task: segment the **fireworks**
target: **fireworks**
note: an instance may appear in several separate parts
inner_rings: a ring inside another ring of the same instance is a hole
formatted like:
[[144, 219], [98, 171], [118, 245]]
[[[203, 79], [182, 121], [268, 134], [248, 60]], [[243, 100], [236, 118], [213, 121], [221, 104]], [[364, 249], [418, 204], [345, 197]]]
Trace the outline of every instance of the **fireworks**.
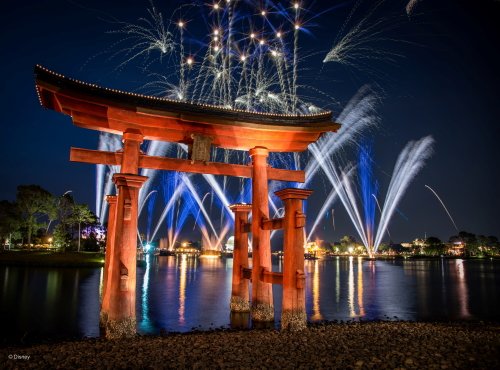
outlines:
[[120, 22], [121, 28], [110, 32], [111, 33], [126, 36], [113, 45], [116, 46], [126, 45], [126, 47], [113, 54], [113, 58], [118, 58], [123, 60], [118, 64], [117, 69], [123, 68], [127, 64], [137, 59], [142, 59], [146, 67], [154, 61], [150, 59], [155, 55], [159, 55], [158, 59], [162, 61], [165, 56], [173, 53], [176, 47], [172, 33], [168, 29], [164, 22], [162, 14], [157, 11], [155, 7], [151, 4], [151, 9], [147, 9], [148, 17], [139, 18], [138, 23], [130, 23]]
[[[151, 4], [146, 16], [133, 23], [119, 22], [120, 27], [113, 34], [125, 35], [124, 39], [118, 41], [115, 46], [132, 45], [115, 52], [112, 57], [122, 57], [119, 68], [141, 59], [147, 72], [154, 60], [162, 61], [168, 54], [172, 73], [165, 75], [150, 72], [148, 76], [157, 79], [143, 85], [142, 89], [152, 88], [153, 94], [180, 100], [259, 112], [294, 114], [304, 114], [321, 111], [319, 106], [303, 100], [297, 96], [299, 87], [297, 79], [299, 59], [297, 38], [306, 21], [300, 19], [300, 11], [304, 11], [300, 2], [292, 2], [290, 9], [284, 9], [278, 4], [268, 3], [265, 8], [254, 8], [251, 2], [212, 2], [207, 13], [202, 16], [208, 20], [208, 35], [198, 40], [188, 39], [184, 36], [190, 32], [190, 15], [201, 10], [195, 5], [186, 4], [174, 11], [175, 19], [165, 21], [161, 13]], [[189, 55], [184, 54], [189, 49], [198, 51]], [[206, 50], [200, 49], [199, 45], [204, 45]], [[250, 28], [250, 32], [241, 32]]]
[[420, 3], [421, 0], [410, 0], [407, 4], [405, 9], [408, 16], [410, 17], [413, 13], [418, 3]]
[[[304, 2], [292, 1], [288, 7], [266, 1], [266, 8], [255, 8], [252, 1], [217, 1], [202, 7], [189, 4], [175, 10], [170, 20], [165, 20], [152, 4], [146, 16], [133, 23], [119, 23], [120, 27], [111, 33], [126, 36], [114, 45], [119, 47], [128, 46], [112, 55], [122, 60], [117, 67], [122, 68], [129, 63], [140, 61], [152, 80], [141, 87], [157, 95], [187, 102], [216, 105], [253, 112], [296, 114], [319, 113], [336, 102], [330, 95], [301, 83], [299, 77], [304, 60], [300, 53], [299, 36], [308, 32], [313, 19], [322, 14], [309, 11]], [[400, 155], [381, 215], [378, 231], [374, 234], [374, 189], [369, 175], [362, 178], [364, 215], [359, 210], [352, 184], [354, 167], [348, 166], [340, 174], [333, 163], [333, 156], [350, 144], [357, 143], [365, 130], [377, 126], [379, 119], [376, 110], [379, 97], [366, 85], [351, 100], [336, 119], [344, 125], [337, 134], [325, 134], [317, 143], [310, 145], [310, 155], [292, 155], [271, 153], [269, 160], [272, 165], [305, 170], [307, 183], [298, 185], [305, 187], [321, 174], [320, 167], [332, 185], [317, 216], [312, 215], [313, 225], [308, 235], [309, 239], [335, 200], [339, 198], [346, 209], [357, 231], [370, 254], [376, 250], [397, 204], [408, 185], [430, 153], [432, 138], [425, 138], [417, 143], [410, 143]], [[147, 241], [153, 240], [165, 221], [170, 245], [174, 244], [188, 216], [192, 215], [205, 240], [211, 240], [210, 232], [220, 243], [228, 230], [234, 216], [228, 209], [230, 203], [249, 201], [250, 182], [244, 179], [232, 180], [224, 177], [222, 181], [211, 175], [203, 175], [204, 181], [193, 181], [194, 177], [185, 174], [165, 173], [161, 184], [152, 190], [157, 171], [142, 169], [141, 174], [150, 178], [140, 194], [141, 211], [149, 200]], [[399, 55], [379, 46], [383, 42], [396, 41], [386, 37], [386, 32], [391, 29], [386, 18], [376, 18], [374, 14], [385, 1], [379, 0], [361, 19], [356, 21], [356, 13], [361, 2], [357, 2], [340, 31], [332, 49], [328, 52], [323, 62], [334, 62], [357, 68], [369, 60], [392, 60]], [[117, 169], [98, 166], [97, 207], [103, 220], [106, 207], [102, 196], [112, 191], [111, 175]], [[173, 156], [185, 157], [187, 148], [176, 144], [151, 142], [143, 148], [147, 155], [163, 156], [177, 150]], [[248, 163], [247, 154], [214, 149], [211, 159], [227, 162]], [[157, 191], [164, 193], [165, 205], [152, 232], [152, 217]], [[207, 20], [205, 35], [195, 38], [194, 33], [194, 12], [205, 12], [202, 18]], [[100, 149], [119, 150], [119, 138], [103, 133]], [[148, 71], [154, 61], [168, 62], [168, 74]], [[283, 211], [270, 196], [270, 205], [278, 218]], [[407, 6], [411, 13], [418, 1], [410, 1]], [[214, 207], [220, 211], [220, 219], [213, 218]], [[270, 190], [278, 185], [274, 182], [270, 182]]]
[[429, 189], [436, 197], [439, 201], [443, 207], [447, 214], [453, 224], [453, 225], [457, 232], [459, 231], [457, 226], [455, 222], [447, 208], [442, 200], [438, 195], [430, 186], [426, 185], [424, 186]]
[[403, 42], [388, 36], [391, 31], [398, 26], [398, 22], [386, 17], [379, 18], [375, 17], [376, 12], [382, 5], [385, 1], [378, 1], [370, 11], [350, 28], [346, 31], [343, 30], [351, 23], [357, 8], [355, 7], [346, 21], [340, 32], [334, 45], [324, 58], [323, 63], [337, 63], [360, 69], [369, 69], [367, 65], [367, 61], [378, 61], [394, 62], [396, 58], [402, 57], [401, 54], [387, 48], [387, 45]]

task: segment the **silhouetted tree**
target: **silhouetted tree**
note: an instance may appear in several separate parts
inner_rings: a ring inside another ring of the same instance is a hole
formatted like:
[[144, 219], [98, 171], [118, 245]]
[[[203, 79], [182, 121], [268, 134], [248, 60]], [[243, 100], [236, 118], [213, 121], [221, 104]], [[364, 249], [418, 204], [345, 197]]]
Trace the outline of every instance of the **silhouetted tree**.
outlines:
[[445, 246], [439, 238], [431, 236], [426, 239], [425, 244], [426, 244], [425, 249], [426, 254], [433, 255], [440, 255], [445, 253]]
[[479, 244], [476, 235], [465, 231], [460, 231], [458, 235], [458, 236], [465, 247], [465, 252], [466, 256], [473, 256], [479, 253]]
[[81, 239], [81, 225], [95, 222], [97, 219], [95, 215], [90, 210], [87, 205], [83, 204], [76, 204], [73, 208], [73, 212], [71, 216], [71, 220], [74, 224], [78, 224], [78, 252], [80, 251]]
[[11, 245], [13, 234], [15, 238], [18, 234], [19, 236], [21, 227], [21, 220], [18, 208], [16, 204], [5, 200], [0, 201], [0, 242], [3, 244], [4, 239], [9, 241], [9, 250]]
[[21, 185], [17, 187], [17, 196], [16, 201], [27, 235], [28, 246], [30, 247], [31, 243], [31, 239], [33, 232], [44, 225], [38, 222], [42, 216], [46, 215], [49, 205], [53, 198], [49, 192], [37, 185]]

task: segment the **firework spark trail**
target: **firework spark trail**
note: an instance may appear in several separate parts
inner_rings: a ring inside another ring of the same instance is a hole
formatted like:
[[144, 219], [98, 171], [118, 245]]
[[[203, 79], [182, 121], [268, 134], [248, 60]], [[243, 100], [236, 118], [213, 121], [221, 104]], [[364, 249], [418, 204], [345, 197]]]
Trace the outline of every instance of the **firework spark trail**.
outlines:
[[406, 12], [406, 13], [409, 17], [412, 16], [414, 11], [416, 7], [421, 1], [422, 0], [410, 0], [407, 4], [405, 8]]
[[366, 234], [369, 247], [373, 246], [375, 215], [375, 202], [372, 196], [379, 188], [372, 178], [372, 170], [371, 147], [369, 144], [360, 148], [358, 173], [359, 173], [363, 209], [364, 213], [365, 227], [364, 229]]
[[[362, 132], [368, 128], [377, 126], [379, 119], [376, 112], [376, 108], [377, 98], [369, 87], [363, 86], [358, 92], [349, 102], [337, 119], [342, 125], [341, 129], [335, 134], [327, 134], [322, 136], [317, 142], [312, 144], [310, 147], [315, 147], [319, 153], [319, 157], [330, 158], [332, 154], [348, 144], [356, 143]], [[303, 188], [306, 187], [313, 178], [320, 167], [320, 162], [316, 160], [310, 160], [305, 167], [306, 183], [299, 185]]]
[[184, 45], [184, 25], [182, 21], [181, 20], [178, 24], [180, 36], [180, 63], [179, 61], [180, 69], [180, 75], [179, 80], [180, 78], [179, 88], [180, 92], [179, 96], [179, 100], [184, 100], [186, 97], [186, 87], [185, 76]]
[[[231, 219], [234, 220], [234, 213], [229, 210], [230, 203], [227, 197], [219, 184], [216, 180], [215, 176], [210, 174], [202, 174], [203, 177], [211, 187], [221, 202], [224, 208]], [[183, 151], [187, 152], [187, 147], [183, 146], [181, 147]]]
[[459, 231], [455, 222], [447, 208], [442, 200], [438, 195], [430, 186], [426, 185], [424, 186], [429, 189], [436, 197], [439, 201], [443, 207], [447, 214], [454, 226], [457, 232]]
[[[118, 166], [96, 165], [96, 215], [102, 223], [106, 214], [108, 203], [103, 199], [107, 195], [112, 194], [113, 189], [112, 174], [118, 171]], [[114, 152], [122, 148], [120, 137], [117, 135], [103, 132], [99, 134], [98, 150], [109, 151]]]
[[330, 205], [334, 203], [338, 196], [337, 192], [336, 192], [335, 188], [332, 188], [322, 207], [318, 213], [310, 230], [306, 238], [306, 242], [309, 242], [310, 238], [311, 238], [315, 231], [317, 226], [322, 219], [327, 210]]
[[311, 145], [310, 148], [311, 153], [319, 164], [332, 185], [345, 208], [362, 242], [365, 246], [370, 256], [372, 256], [372, 251], [368, 242], [367, 235], [364, 229], [364, 223], [361, 216], [353, 190], [345, 172], [339, 174], [336, 169], [331, 158], [324, 157], [317, 146]]
[[158, 231], [160, 228], [163, 221], [172, 208], [174, 207], [175, 203], [185, 190], [185, 184], [181, 183], [176, 188], [165, 207], [161, 214], [159, 218], [156, 226], [152, 234], [151, 240], [154, 240]]
[[[368, 60], [385, 60], [393, 62], [402, 55], [397, 53], [380, 47], [381, 42], [401, 42], [401, 40], [393, 39], [386, 36], [388, 32], [397, 27], [398, 22], [390, 22], [386, 19], [382, 18], [370, 21], [376, 11], [385, 1], [382, 0], [375, 3], [374, 7], [342, 37], [338, 37], [334, 45], [324, 58], [323, 63], [333, 62], [359, 68]], [[341, 34], [353, 16], [352, 12], [342, 27]], [[353, 13], [357, 8], [355, 6]]]
[[400, 154], [396, 163], [386, 196], [375, 239], [374, 246], [374, 251], [376, 252], [390, 220], [395, 210], [397, 205], [411, 182], [423, 166], [425, 162], [432, 154], [432, 146], [434, 142], [432, 136], [427, 136], [415, 142], [409, 142]]
[[118, 57], [120, 55], [125, 55], [124, 60], [115, 69], [119, 69], [123, 67], [127, 64], [142, 57], [146, 63], [154, 52], [160, 52], [160, 62], [165, 56], [174, 52], [176, 46], [172, 35], [168, 30], [168, 26], [166, 27], [161, 13], [157, 11], [152, 2], [150, 3], [151, 9], [147, 10], [149, 18], [139, 18], [137, 24], [122, 22], [118, 22], [123, 26], [119, 29], [108, 32], [114, 34], [122, 34], [126, 37], [116, 43], [119, 44], [132, 43], [133, 46], [121, 50], [115, 53], [112, 58]]
[[[176, 221], [176, 225], [173, 236], [172, 245], [175, 245], [179, 235], [183, 228], [188, 216], [191, 214], [194, 216], [195, 210], [195, 203], [192, 196], [190, 192], [186, 192], [182, 198], [183, 200], [182, 206], [182, 210], [178, 207], [178, 215]], [[200, 228], [204, 226], [204, 224], [200, 222]]]
[[[196, 215], [193, 227], [193, 229], [194, 231], [196, 227], [198, 222], [199, 216], [201, 211], [202, 210], [198, 209], [197, 215]], [[203, 196], [203, 198], [201, 200], [202, 204], [204, 202], [207, 197], [212, 193], [208, 192]]]
[[[152, 169], [142, 168], [139, 175], [148, 177], [148, 181], [146, 181], [142, 187], [139, 192], [139, 204], [143, 204], [145, 201], [145, 196], [150, 193], [150, 189], [153, 184], [155, 179], [159, 172], [158, 170]], [[167, 142], [157, 141], [149, 141], [146, 151], [146, 155], [153, 156], [164, 157], [167, 153], [175, 144]]]
[[[374, 195], [376, 194], [372, 194], [372, 195], [375, 200], [377, 206], [380, 213], [382, 213], [382, 210], [379, 202], [376, 196]], [[390, 239], [391, 238], [392, 238], [390, 234], [389, 228], [387, 226], [387, 233]]]
[[210, 227], [214, 235], [215, 235], [218, 239], [219, 235], [216, 231], [211, 221], [211, 219], [202, 202], [190, 178], [190, 176], [183, 174], [181, 178], [187, 189], [191, 194], [191, 195], [194, 199], [201, 210], [203, 215], [205, 216], [205, 219]]
[[[146, 238], [148, 242], [150, 241], [151, 229], [153, 218], [153, 211], [154, 209], [157, 192], [158, 191], [154, 190], [146, 197], [146, 199], [150, 197], [152, 198], [148, 204], [147, 223], [147, 227]], [[138, 234], [140, 234], [139, 231]]]
[[299, 23], [300, 7], [296, 7], [294, 31], [293, 56], [293, 75], [292, 100], [293, 98], [292, 105], [292, 111], [296, 113], [297, 103], [297, 77], [298, 53], [299, 45], [298, 47], [299, 35], [299, 30], [300, 28]]
[[140, 215], [147, 201], [153, 194], [157, 192], [157, 190], [152, 190], [154, 191], [149, 192], [142, 202], [143, 203], [139, 203], [139, 210], [138, 214]]

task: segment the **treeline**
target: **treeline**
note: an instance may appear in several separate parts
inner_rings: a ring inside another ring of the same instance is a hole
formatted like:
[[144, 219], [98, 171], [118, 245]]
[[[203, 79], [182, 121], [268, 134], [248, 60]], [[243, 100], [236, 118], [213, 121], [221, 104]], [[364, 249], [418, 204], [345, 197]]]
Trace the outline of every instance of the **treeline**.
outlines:
[[6, 200], [0, 201], [0, 238], [4, 248], [22, 247], [29, 248], [39, 245], [51, 246], [57, 248], [80, 250], [98, 250], [101, 244], [98, 219], [86, 204], [76, 204], [70, 191], [60, 196], [55, 196], [38, 185], [19, 185], [17, 189], [16, 199], [13, 203]]
[[[417, 239], [412, 242], [409, 249], [410, 253], [416, 255], [438, 256], [441, 255], [453, 255], [469, 257], [475, 257], [498, 256], [500, 253], [500, 242], [496, 236], [477, 235], [466, 231], [462, 231], [455, 235], [451, 236], [447, 242], [443, 242], [439, 238], [432, 236], [425, 239]], [[401, 245], [387, 245], [381, 250], [388, 250], [392, 249], [396, 252], [401, 252], [405, 250]]]
[[[450, 236], [447, 243], [433, 236], [423, 239], [416, 239], [410, 243], [384, 243], [379, 246], [378, 252], [382, 254], [436, 256], [454, 256], [475, 257], [500, 256], [500, 244], [499, 239], [495, 236], [477, 235], [466, 231], [461, 231], [456, 235]], [[339, 242], [335, 243], [329, 243], [322, 241], [319, 246], [324, 251], [342, 254], [366, 254], [366, 248], [352, 236], [346, 235], [341, 238]]]

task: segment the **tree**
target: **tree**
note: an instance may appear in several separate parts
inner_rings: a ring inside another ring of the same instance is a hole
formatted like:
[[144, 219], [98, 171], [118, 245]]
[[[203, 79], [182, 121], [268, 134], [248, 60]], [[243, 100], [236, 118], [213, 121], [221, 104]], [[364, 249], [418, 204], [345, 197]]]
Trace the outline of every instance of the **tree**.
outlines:
[[56, 197], [52, 197], [52, 199], [47, 203], [46, 212], [48, 219], [48, 224], [46, 230], [46, 234], [48, 234], [51, 224], [58, 219], [58, 211], [59, 199]]
[[445, 246], [439, 238], [431, 236], [426, 239], [425, 243], [426, 247], [425, 248], [426, 254], [435, 255], [441, 255], [445, 253]]
[[34, 231], [42, 226], [39, 222], [40, 217], [47, 214], [47, 211], [53, 198], [49, 192], [37, 185], [21, 185], [17, 187], [17, 194], [16, 203], [17, 203], [21, 218], [26, 229], [28, 245], [30, 248], [31, 242], [31, 238]]
[[96, 217], [90, 210], [87, 205], [83, 204], [76, 204], [73, 208], [73, 212], [71, 216], [71, 220], [74, 224], [78, 224], [78, 252], [80, 252], [81, 240], [81, 225], [87, 223], [91, 223], [96, 222]]
[[0, 202], [0, 241], [9, 240], [9, 250], [10, 248], [11, 242], [13, 235], [15, 236], [19, 235], [20, 230], [21, 226], [21, 220], [18, 208], [16, 204], [4, 200]]
[[488, 242], [489, 252], [494, 255], [499, 254], [500, 250], [500, 244], [498, 238], [495, 236], [488, 236]]
[[58, 202], [57, 209], [58, 213], [57, 218], [66, 231], [67, 226], [71, 224], [71, 216], [73, 212], [73, 209], [75, 205], [74, 200], [70, 193], [66, 192], [65, 194], [58, 198]]
[[463, 231], [459, 232], [458, 236], [462, 242], [465, 246], [465, 254], [469, 256], [473, 256], [477, 254], [479, 251], [479, 244], [476, 235], [474, 234]]
[[58, 248], [65, 248], [69, 245], [71, 240], [71, 236], [67, 231], [65, 227], [62, 223], [60, 223], [54, 228], [53, 237], [53, 242], [55, 247]]

